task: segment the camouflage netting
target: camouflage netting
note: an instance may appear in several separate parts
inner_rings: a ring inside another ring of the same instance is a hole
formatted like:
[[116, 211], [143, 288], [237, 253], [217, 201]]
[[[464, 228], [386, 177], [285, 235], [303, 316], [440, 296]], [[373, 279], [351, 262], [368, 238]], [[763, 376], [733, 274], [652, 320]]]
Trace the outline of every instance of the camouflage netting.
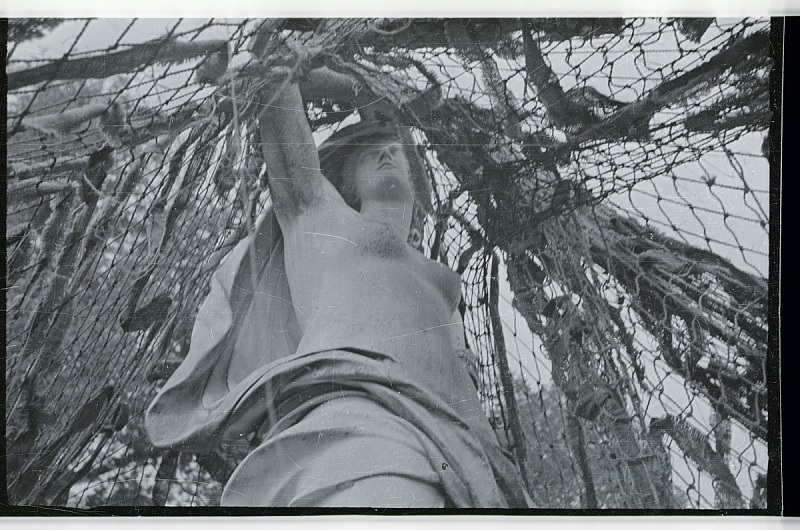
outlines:
[[462, 273], [467, 343], [481, 358], [481, 396], [491, 422], [515, 456], [538, 508], [764, 508], [767, 466], [767, 284], [770, 98], [769, 20], [711, 19], [114, 20], [19, 19], [9, 21], [6, 402], [9, 493], [12, 503], [85, 507], [116, 505], [216, 505], [223, 484], [248, 447], [222, 447], [207, 455], [153, 449], [142, 427], [143, 410], [188, 350], [193, 320], [214, 269], [268, 204], [267, 180], [257, 145], [258, 98], [275, 92], [291, 73], [299, 76], [310, 122], [318, 139], [358, 116], [353, 110], [386, 99], [416, 131], [435, 192], [435, 212], [426, 219], [424, 251]]

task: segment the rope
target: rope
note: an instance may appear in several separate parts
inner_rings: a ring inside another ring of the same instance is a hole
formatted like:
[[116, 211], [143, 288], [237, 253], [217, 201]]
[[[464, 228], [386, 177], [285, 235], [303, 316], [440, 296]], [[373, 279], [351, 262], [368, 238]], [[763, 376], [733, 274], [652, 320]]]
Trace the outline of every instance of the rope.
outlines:
[[[213, 272], [233, 245], [248, 234], [270, 200], [253, 133], [262, 102], [273, 103], [278, 85], [297, 79], [317, 134], [326, 134], [362, 106], [386, 99], [421, 140], [438, 210], [421, 230], [422, 252], [461, 272], [466, 347], [477, 356], [477, 388], [489, 421], [516, 456], [532, 498], [544, 508], [763, 508], [768, 460], [767, 300], [770, 114], [768, 20], [688, 19], [559, 19], [179, 21], [155, 40], [147, 20], [134, 20], [114, 31], [108, 20], [10, 20], [7, 166], [9, 179], [7, 266], [9, 272], [6, 381], [10, 498], [15, 504], [56, 504], [82, 508], [126, 504], [213, 505], [252, 439], [205, 455], [169, 454], [151, 449], [142, 426], [144, 410], [189, 349], [193, 320]], [[88, 29], [108, 37], [96, 50], [77, 44]], [[47, 38], [55, 26], [67, 45]]]

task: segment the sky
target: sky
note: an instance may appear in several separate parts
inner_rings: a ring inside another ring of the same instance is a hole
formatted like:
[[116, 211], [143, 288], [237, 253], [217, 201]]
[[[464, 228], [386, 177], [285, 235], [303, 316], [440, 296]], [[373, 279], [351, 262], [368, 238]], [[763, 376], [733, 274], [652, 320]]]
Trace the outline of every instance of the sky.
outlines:
[[335, 3], [325, 0], [299, 0], [289, 3], [268, 3], [255, 0], [239, 0], [222, 3], [209, 0], [175, 0], [168, 2], [157, 0], [142, 0], [138, 2], [109, 2], [102, 0], [73, 0], [67, 3], [54, 0], [29, 0], [25, 2], [12, 2], [5, 0], [0, 3], [0, 13], [15, 16], [174, 17], [231, 17], [235, 16], [282, 17], [322, 16], [331, 17], [343, 16], [366, 17], [443, 16], [551, 16], [731, 16], [735, 17], [792, 14], [800, 13], [800, 0], [708, 0], [704, 2], [689, 0], [564, 0], [557, 2], [533, 2], [518, 0], [496, 0], [490, 3], [479, 0], [443, 0], [433, 3], [428, 0], [412, 0], [375, 2], [367, 3], [357, 0], [341, 0]]
[[[682, 165], [674, 171], [682, 179], [677, 181], [670, 175], [664, 175], [636, 186], [632, 192], [616, 194], [610, 199], [617, 207], [638, 217], [644, 216], [668, 226], [677, 221], [682, 230], [695, 234], [705, 234], [722, 243], [711, 243], [711, 249], [745, 270], [763, 276], [767, 274], [768, 233], [757, 224], [757, 220], [766, 220], [769, 174], [768, 164], [760, 154], [761, 136], [755, 134], [744, 137], [731, 147], [740, 154], [736, 159], [742, 166], [738, 174], [724, 156], [708, 155], [699, 163]], [[513, 347], [509, 347], [511, 358], [520, 361], [510, 363], [516, 373], [536, 374], [542, 385], [550, 385], [549, 364], [543, 354], [530, 355], [530, 351], [537, 351], [542, 347], [531, 335], [520, 316], [511, 306], [512, 294], [502, 269], [500, 312], [506, 326], [506, 335], [515, 336]], [[142, 42], [162, 36], [176, 23], [176, 19], [142, 19], [131, 25], [127, 19], [105, 19], [90, 23], [70, 53], [77, 53], [105, 48], [111, 44], [110, 39], [126, 32], [121, 44]], [[15, 50], [13, 59], [37, 60], [60, 57], [73, 43], [84, 22], [66, 22], [42, 39], [22, 45]], [[766, 464], [766, 450], [762, 443], [750, 446], [749, 436], [741, 429], [734, 430], [734, 448], [743, 451], [751, 451], [755, 461]], [[674, 409], [679, 410], [689, 405], [690, 394], [686, 390], [683, 382], [674, 377], [665, 379], [665, 393], [675, 399]], [[555, 73], [575, 71], [567, 60], [566, 52], [555, 47], [546, 54]], [[614, 75], [624, 84], [623, 80], [639, 75], [636, 64], [622, 60], [615, 63]], [[199, 40], [227, 38], [233, 27], [219, 26], [202, 33]], [[706, 426], [711, 408], [695, 400], [695, 416]], [[520, 100], [524, 97], [524, 80], [518, 75], [507, 84]], [[707, 187], [697, 175], [713, 173], [722, 186]], [[661, 379], [658, 363], [645, 363], [653, 381]], [[599, 70], [603, 65], [591, 63], [602, 59], [598, 57], [580, 65], [584, 72]], [[746, 471], [739, 475], [739, 483], [745, 493], [749, 490], [750, 480]], [[184, 84], [185, 75], [163, 80], [164, 86]], [[755, 221], [733, 218], [723, 221], [720, 211], [727, 211]], [[201, 24], [205, 20], [184, 20], [180, 25], [184, 29]], [[656, 417], [664, 412], [658, 403], [654, 403], [649, 415]], [[745, 199], [740, 189], [743, 182], [755, 192]], [[651, 44], [655, 47], [669, 48], [675, 44], [661, 40]], [[670, 52], [663, 52], [658, 57], [665, 63], [671, 62]], [[473, 79], [465, 75], [462, 88], [469, 89]], [[708, 211], [697, 209], [690, 211], [687, 204], [707, 206]], [[703, 245], [704, 241], [689, 235], [687, 242]], [[565, 89], [569, 89], [570, 78], [561, 79]], [[616, 95], [622, 100], [626, 95], [624, 91]], [[595, 87], [602, 91], [608, 89], [601, 84]], [[631, 90], [629, 98], [636, 97]]]

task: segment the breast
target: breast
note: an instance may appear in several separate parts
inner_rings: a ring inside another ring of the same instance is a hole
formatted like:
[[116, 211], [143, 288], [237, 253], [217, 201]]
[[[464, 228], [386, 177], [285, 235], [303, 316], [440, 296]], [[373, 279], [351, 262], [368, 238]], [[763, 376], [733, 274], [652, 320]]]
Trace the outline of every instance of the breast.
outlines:
[[422, 269], [428, 282], [441, 293], [452, 313], [456, 310], [461, 297], [461, 277], [454, 271], [448, 267], [440, 263], [430, 259], [415, 251], [414, 252], [424, 264]]
[[444, 265], [425, 256], [400, 239], [386, 222], [363, 218], [363, 223], [356, 235], [357, 253], [361, 255], [381, 258], [394, 261], [405, 261], [433, 288], [441, 293], [452, 313], [456, 309], [461, 296], [461, 278], [456, 272]]

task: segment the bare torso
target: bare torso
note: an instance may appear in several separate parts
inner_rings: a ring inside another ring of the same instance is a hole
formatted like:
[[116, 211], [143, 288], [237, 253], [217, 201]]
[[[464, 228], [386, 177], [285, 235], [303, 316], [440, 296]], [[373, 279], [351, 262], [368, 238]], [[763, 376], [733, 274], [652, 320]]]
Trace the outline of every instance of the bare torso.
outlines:
[[[401, 239], [398, 227], [391, 224], [392, 212], [375, 210], [367, 217], [349, 207], [337, 190], [322, 174], [314, 140], [304, 114], [302, 98], [296, 85], [289, 85], [275, 102], [267, 107], [260, 121], [261, 140], [276, 214], [283, 236], [285, 272], [299, 329], [296, 334], [284, 333], [288, 347], [280, 350], [300, 354], [347, 348], [374, 351], [388, 356], [401, 365], [416, 383], [433, 391], [453, 406], [462, 419], [475, 418], [487, 422], [471, 380], [456, 351], [463, 346], [463, 324], [454, 315], [460, 295], [460, 280], [457, 274], [440, 264], [426, 258]], [[388, 173], [376, 162], [371, 168], [376, 174], [353, 177], [364, 212], [366, 204], [375, 205], [378, 198], [396, 200], [398, 190], [406, 189], [408, 175], [400, 177], [399, 167], [408, 167], [397, 158]], [[265, 343], [266, 355], [243, 362], [237, 370], [242, 376], [255, 366], [276, 360]], [[410, 195], [392, 203], [394, 207], [411, 208]], [[354, 171], [360, 175], [358, 163]]]
[[[389, 356], [404, 366], [416, 380], [438, 393], [459, 411], [471, 415], [480, 409], [475, 391], [455, 349], [463, 346], [462, 321], [453, 318], [460, 296], [460, 278], [453, 270], [425, 257], [399, 238], [384, 221], [364, 217], [344, 204], [338, 196], [332, 196], [325, 206], [307, 211], [283, 226], [287, 277], [302, 335], [297, 350], [299, 354], [335, 349], [352, 348], [379, 352]], [[330, 194], [337, 193], [331, 185]]]

